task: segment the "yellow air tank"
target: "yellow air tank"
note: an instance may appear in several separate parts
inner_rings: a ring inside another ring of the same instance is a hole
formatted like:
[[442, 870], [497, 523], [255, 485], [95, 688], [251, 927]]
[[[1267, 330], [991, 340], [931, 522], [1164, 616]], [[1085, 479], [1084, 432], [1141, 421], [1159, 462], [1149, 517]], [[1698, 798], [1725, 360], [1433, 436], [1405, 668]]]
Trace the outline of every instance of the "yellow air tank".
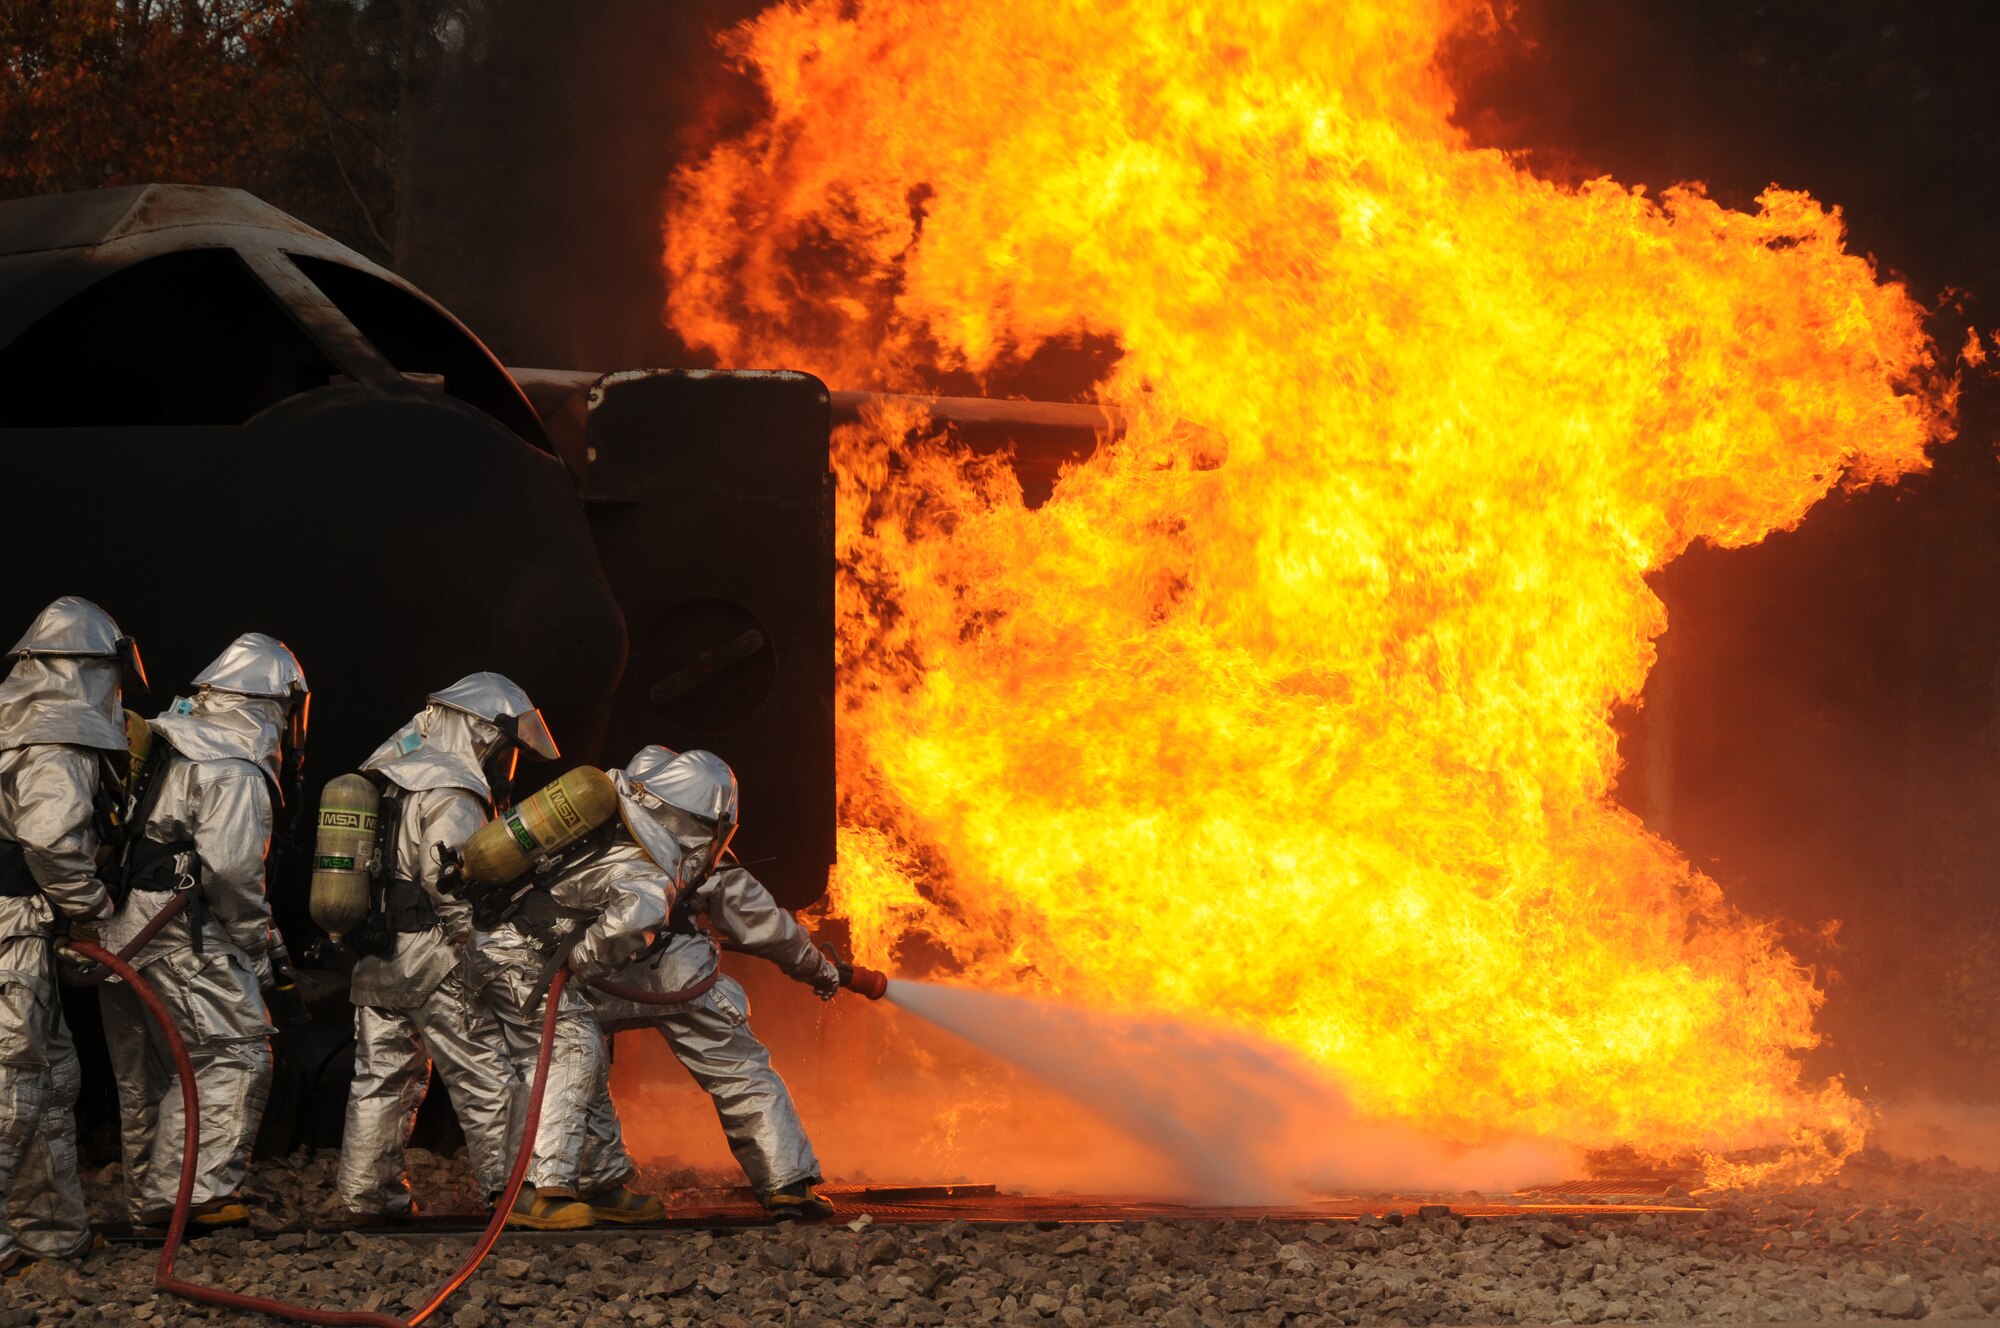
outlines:
[[128, 744], [130, 764], [127, 770], [122, 795], [115, 799], [115, 809], [110, 812], [110, 823], [117, 833], [113, 836], [101, 836], [94, 853], [94, 861], [100, 870], [108, 869], [119, 848], [118, 842], [127, 832], [126, 818], [134, 811], [131, 801], [137, 778], [144, 766], [152, 747], [153, 733], [147, 720], [132, 709], [123, 709], [123, 718]]
[[310, 887], [310, 911], [313, 919], [337, 944], [343, 936], [358, 927], [368, 911], [380, 797], [373, 783], [361, 774], [345, 774], [329, 782], [322, 792]]
[[618, 797], [611, 779], [599, 769], [583, 766], [566, 773], [473, 834], [463, 846], [463, 874], [468, 881], [483, 885], [503, 885], [518, 879], [546, 855], [571, 846], [618, 815]]
[[126, 788], [131, 791], [152, 750], [153, 734], [149, 721], [131, 709], [125, 709], [123, 713], [130, 760]]

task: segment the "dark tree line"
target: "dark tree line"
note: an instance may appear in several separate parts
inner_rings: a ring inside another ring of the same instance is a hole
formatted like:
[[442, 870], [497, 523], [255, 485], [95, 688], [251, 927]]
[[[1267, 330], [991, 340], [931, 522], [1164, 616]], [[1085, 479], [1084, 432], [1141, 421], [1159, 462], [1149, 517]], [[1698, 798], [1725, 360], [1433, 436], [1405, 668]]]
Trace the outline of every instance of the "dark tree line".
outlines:
[[413, 237], [409, 197], [414, 143], [424, 104], [449, 80], [455, 64], [476, 55], [475, 36], [484, 18], [482, 0], [13, 0], [0, 8], [0, 197], [162, 181], [227, 184], [249, 189], [393, 265], [408, 256]]
[[427, 287], [514, 362], [584, 366], [671, 361], [686, 355], [660, 325], [659, 210], [668, 175], [711, 108], [745, 102], [745, 83], [716, 56], [715, 35], [761, 7], [753, 0], [0, 0], [0, 198], [161, 181], [237, 186], [255, 194]]

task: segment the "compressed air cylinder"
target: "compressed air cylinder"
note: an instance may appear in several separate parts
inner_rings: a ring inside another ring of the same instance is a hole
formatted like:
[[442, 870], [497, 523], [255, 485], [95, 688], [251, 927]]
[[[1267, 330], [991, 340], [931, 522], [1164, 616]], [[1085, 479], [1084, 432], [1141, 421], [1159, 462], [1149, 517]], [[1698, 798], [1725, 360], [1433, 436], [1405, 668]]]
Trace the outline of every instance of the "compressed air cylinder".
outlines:
[[368, 912], [372, 864], [380, 799], [373, 782], [359, 774], [345, 774], [329, 782], [322, 792], [310, 887], [310, 910], [313, 920], [336, 942], [359, 925]]
[[123, 712], [130, 762], [126, 786], [128, 790], [132, 789], [151, 752], [153, 737], [153, 732], [149, 722], [141, 714], [126, 708]]
[[531, 869], [537, 860], [571, 846], [618, 815], [618, 798], [614, 784], [603, 771], [587, 766], [574, 769], [517, 804], [507, 814], [487, 824], [469, 838], [463, 848], [463, 874], [468, 881], [484, 885], [502, 885], [515, 880]]

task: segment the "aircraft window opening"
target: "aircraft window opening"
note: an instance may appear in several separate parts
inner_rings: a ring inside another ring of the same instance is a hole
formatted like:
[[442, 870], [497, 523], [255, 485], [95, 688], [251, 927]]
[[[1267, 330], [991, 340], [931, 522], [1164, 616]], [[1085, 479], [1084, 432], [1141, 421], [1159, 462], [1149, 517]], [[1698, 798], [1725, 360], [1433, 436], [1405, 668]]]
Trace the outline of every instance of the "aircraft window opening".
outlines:
[[538, 448], [549, 448], [538, 418], [522, 396], [518, 387], [478, 341], [425, 300], [369, 272], [323, 258], [293, 253], [286, 256], [405, 378], [435, 387], [492, 417]]
[[181, 250], [131, 264], [86, 287], [0, 348], [0, 427], [238, 425], [286, 397], [327, 385], [336, 367], [231, 248]]

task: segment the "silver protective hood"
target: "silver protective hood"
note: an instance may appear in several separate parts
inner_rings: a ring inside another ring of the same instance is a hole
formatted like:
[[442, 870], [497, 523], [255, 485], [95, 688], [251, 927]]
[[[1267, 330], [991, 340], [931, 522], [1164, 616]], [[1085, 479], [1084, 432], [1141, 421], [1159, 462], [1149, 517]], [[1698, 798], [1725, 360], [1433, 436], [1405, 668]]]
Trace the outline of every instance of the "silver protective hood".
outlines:
[[29, 654], [18, 657], [5, 681], [0, 683], [0, 751], [40, 744], [65, 744], [116, 752], [128, 749], [120, 697], [121, 666], [115, 657], [72, 657]]
[[197, 688], [241, 694], [245, 696], [288, 699], [307, 694], [309, 687], [297, 658], [283, 642], [261, 632], [246, 632], [238, 637], [192, 681]]
[[484, 760], [504, 741], [497, 728], [461, 710], [433, 702], [373, 752], [363, 763], [363, 770], [380, 773], [407, 791], [416, 792], [447, 788], [465, 789], [490, 802], [493, 795], [483, 767]]
[[77, 596], [63, 596], [50, 603], [37, 617], [24, 635], [9, 651], [9, 658], [16, 659], [29, 654], [49, 656], [117, 658], [125, 639], [112, 618], [94, 603]]
[[244, 759], [262, 768], [283, 797], [283, 752], [288, 733], [295, 731], [303, 738], [304, 699], [309, 698], [309, 688], [297, 658], [283, 642], [260, 632], [246, 632], [236, 639], [193, 680], [198, 690], [192, 699], [180, 698], [152, 722], [178, 753], [194, 761]]
[[281, 753], [288, 722], [288, 703], [283, 699], [205, 688], [192, 699], [180, 698], [151, 722], [179, 754], [195, 762], [242, 758], [262, 768], [277, 788], [281, 778]]
[[650, 795], [711, 825], [723, 820], [733, 824], [738, 820], [738, 783], [730, 767], [715, 754], [700, 749], [677, 753], [656, 744], [642, 748], [625, 769], [625, 773]]
[[660, 868], [683, 889], [693, 888], [702, 874], [690, 861], [702, 846], [714, 842], [719, 828], [724, 842], [704, 856], [703, 866], [711, 866], [733, 831], [737, 806], [737, 783], [729, 766], [705, 750], [679, 753], [652, 744], [644, 748], [622, 769], [610, 773], [620, 798], [622, 820], [632, 836]]
[[0, 750], [39, 744], [66, 744], [109, 751], [127, 750], [121, 706], [122, 661], [129, 658], [136, 669], [137, 652], [109, 614], [90, 601], [77, 596], [61, 596], [44, 608], [8, 654], [14, 666], [0, 687]]
[[543, 760], [555, 760], [560, 754], [541, 713], [524, 690], [505, 675], [493, 672], [481, 672], [466, 676], [450, 686], [429, 696], [428, 701], [456, 710], [492, 725], [508, 739]]

